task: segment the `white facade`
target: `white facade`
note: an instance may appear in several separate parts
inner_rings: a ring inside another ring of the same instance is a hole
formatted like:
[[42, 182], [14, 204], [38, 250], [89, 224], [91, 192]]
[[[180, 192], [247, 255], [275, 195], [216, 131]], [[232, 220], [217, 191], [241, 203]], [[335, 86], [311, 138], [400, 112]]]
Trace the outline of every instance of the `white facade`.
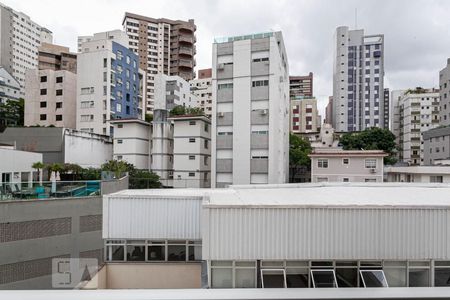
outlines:
[[375, 150], [346, 150], [331, 148], [317, 148], [310, 154], [311, 162], [311, 182], [383, 182], [383, 157], [387, 156], [383, 151]]
[[[173, 143], [173, 124], [168, 119], [168, 110], [164, 109], [158, 109], [154, 108], [154, 117], [152, 123], [152, 128], [150, 158], [151, 171], [158, 175], [163, 186], [169, 187], [173, 185]], [[158, 103], [158, 98], [155, 99], [155, 104]]]
[[21, 88], [21, 96], [24, 97], [25, 87], [25, 77], [27, 69], [34, 69], [38, 67], [38, 48], [43, 42], [52, 43], [52, 33], [47, 29], [39, 25], [33, 21], [25, 14], [14, 10], [0, 3], [1, 34], [0, 38], [2, 45], [0, 53], [0, 57], [1, 65], [6, 68], [19, 83]]
[[72, 129], [64, 129], [63, 143], [64, 147], [64, 163], [72, 163], [77, 164], [84, 168], [90, 168], [88, 167], [99, 168], [103, 164], [112, 159], [113, 155], [113, 145], [110, 137]]
[[76, 87], [77, 81], [77, 75], [71, 72], [63, 70], [56, 71], [49, 69], [44, 70], [30, 69], [26, 75], [24, 126], [48, 126], [52, 125], [58, 127], [62, 127], [76, 129], [76, 109], [77, 91]]
[[424, 165], [424, 154], [423, 133], [439, 126], [439, 92], [431, 90], [415, 91], [408, 90], [401, 95], [398, 101], [398, 108], [399, 114], [392, 117], [398, 117], [397, 121], [399, 125], [399, 131], [394, 131], [399, 143], [398, 155], [400, 161], [408, 163], [412, 165]]
[[217, 39], [213, 45], [213, 68], [212, 73], [213, 83], [212, 87], [213, 99], [212, 122], [213, 129], [212, 140], [212, 187], [222, 187], [232, 184], [249, 184], [282, 183], [288, 180], [289, 91], [288, 63], [281, 32], [271, 32], [262, 34]]
[[189, 108], [199, 107], [198, 98], [191, 91], [189, 82], [178, 76], [170, 76], [162, 74], [154, 75], [154, 84], [155, 89], [154, 100], [154, 109], [165, 109], [170, 110], [176, 106], [183, 106]]
[[211, 153], [211, 121], [207, 118], [203, 116], [181, 116], [168, 119], [173, 123], [173, 188], [203, 188], [210, 187]]
[[81, 130], [98, 134], [111, 135], [112, 127], [110, 123], [112, 111], [116, 110], [111, 106], [111, 101], [115, 96], [111, 93], [112, 85], [115, 83], [112, 77], [113, 72], [111, 63], [116, 57], [112, 50], [112, 41], [127, 47], [128, 43], [128, 38], [126, 34], [118, 29], [114, 31], [105, 32], [95, 34], [90, 41], [81, 44], [82, 52], [77, 55], [77, 115], [76, 126], [77, 130]]
[[212, 78], [202, 78], [200, 79], [195, 79], [190, 81], [190, 88], [192, 93], [198, 97], [198, 107], [200, 107], [207, 117], [212, 118]]
[[386, 177], [388, 182], [407, 182], [430, 183], [450, 183], [450, 166], [389, 166], [385, 168]]
[[32, 168], [33, 163], [38, 162], [42, 162], [42, 154], [33, 152], [21, 151], [13, 149], [4, 147], [0, 147], [0, 184], [5, 183], [22, 183], [31, 182], [33, 179], [33, 172], [36, 172], [36, 170]]
[[20, 85], [16, 79], [3, 67], [0, 67], [0, 104], [4, 104], [10, 100], [15, 101], [19, 99], [21, 95], [20, 90]]
[[149, 161], [150, 155], [150, 141], [151, 131], [150, 124], [144, 121], [136, 119], [124, 120], [116, 120], [111, 122], [114, 126], [113, 151], [113, 159], [119, 160], [123, 160], [134, 165], [137, 169], [148, 170], [150, 169], [150, 165]]
[[335, 45], [333, 79], [333, 126], [338, 132], [361, 131], [370, 127], [384, 127], [384, 123], [389, 121], [384, 119], [384, 88], [383, 84], [384, 72], [384, 35], [364, 35], [364, 30], [351, 30], [346, 26], [341, 26], [336, 29], [335, 38]]

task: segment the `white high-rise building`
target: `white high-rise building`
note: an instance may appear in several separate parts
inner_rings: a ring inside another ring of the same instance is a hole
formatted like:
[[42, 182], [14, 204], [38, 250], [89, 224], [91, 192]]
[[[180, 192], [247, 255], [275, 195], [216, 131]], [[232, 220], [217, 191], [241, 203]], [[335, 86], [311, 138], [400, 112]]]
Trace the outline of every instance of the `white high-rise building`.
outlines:
[[350, 30], [345, 26], [336, 28], [335, 39], [335, 50], [333, 80], [333, 126], [338, 132], [361, 131], [370, 127], [384, 127], [384, 123], [389, 121], [384, 119], [384, 87], [383, 83], [384, 71], [384, 35], [364, 35], [364, 30]]
[[38, 48], [43, 42], [52, 43], [52, 32], [31, 20], [29, 16], [21, 12], [16, 11], [0, 3], [0, 65], [6, 69], [19, 83], [21, 88], [20, 94], [23, 98], [25, 91], [25, 77], [27, 69], [37, 69], [38, 65]]
[[216, 39], [213, 45], [213, 84], [212, 88], [213, 98], [212, 121], [212, 187], [221, 187], [233, 184], [248, 184], [281, 183], [287, 182], [288, 176], [289, 94], [289, 75], [287, 57], [281, 32], [269, 32], [258, 34], [248, 35]]
[[191, 92], [198, 97], [199, 106], [207, 117], [211, 118], [212, 110], [212, 69], [204, 69], [198, 71], [198, 75], [197, 79], [190, 81]]

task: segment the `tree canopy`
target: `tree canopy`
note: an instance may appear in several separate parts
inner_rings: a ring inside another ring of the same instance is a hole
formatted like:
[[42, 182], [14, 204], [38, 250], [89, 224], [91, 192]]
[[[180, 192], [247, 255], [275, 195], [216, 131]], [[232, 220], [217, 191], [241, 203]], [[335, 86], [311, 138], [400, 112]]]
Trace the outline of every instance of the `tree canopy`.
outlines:
[[380, 128], [376, 127], [372, 127], [360, 132], [344, 133], [340, 139], [340, 142], [344, 150], [382, 150], [386, 152], [389, 156], [384, 158], [384, 164], [394, 164], [397, 160], [395, 157], [396, 151], [396, 147], [395, 138], [394, 134], [387, 129]]
[[10, 100], [0, 104], [0, 126], [4, 127], [13, 126], [24, 126], [24, 99], [20, 99], [16, 101], [14, 100]]
[[308, 155], [311, 153], [312, 149], [310, 142], [306, 139], [291, 133], [289, 137], [289, 160], [290, 178], [290, 182], [294, 182], [295, 176], [299, 173], [302, 168], [299, 167], [306, 167], [302, 169], [310, 168], [310, 159]]
[[202, 108], [194, 108], [186, 107], [181, 105], [177, 105], [169, 112], [170, 116], [192, 115], [200, 115], [198, 116], [204, 115], [204, 112], [200, 109]]

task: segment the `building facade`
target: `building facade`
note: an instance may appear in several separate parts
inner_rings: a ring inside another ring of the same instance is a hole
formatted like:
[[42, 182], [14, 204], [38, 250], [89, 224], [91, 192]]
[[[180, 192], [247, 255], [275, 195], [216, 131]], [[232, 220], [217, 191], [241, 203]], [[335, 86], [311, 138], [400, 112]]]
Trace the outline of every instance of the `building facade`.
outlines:
[[436, 128], [423, 132], [423, 165], [450, 165], [450, 127], [446, 127]]
[[389, 88], [385, 88], [384, 91], [384, 111], [383, 109], [384, 115], [384, 127], [385, 129], [389, 129], [390, 123], [390, 92]]
[[289, 77], [290, 85], [290, 98], [292, 99], [298, 97], [313, 97], [313, 74], [311, 71], [308, 75], [304, 76], [291, 76]]
[[389, 166], [385, 168], [386, 178], [388, 182], [406, 182], [429, 183], [450, 183], [450, 166]]
[[169, 119], [173, 124], [173, 188], [209, 188], [211, 181], [211, 133], [211, 120], [204, 116], [177, 116]]
[[328, 103], [325, 109], [325, 118], [324, 123], [332, 125], [333, 123], [333, 97], [331, 96], [329, 96]]
[[119, 30], [94, 34], [91, 41], [81, 44], [82, 52], [78, 54], [77, 71], [77, 129], [105, 135], [113, 135], [113, 127], [110, 123], [111, 120], [129, 118], [142, 118], [143, 113], [142, 98], [140, 91], [140, 82], [139, 59], [137, 55], [128, 48], [128, 38], [126, 34]]
[[316, 98], [311, 97], [311, 98], [299, 96], [294, 97], [296, 98], [291, 98], [290, 103], [290, 132], [297, 133], [302, 133], [319, 132], [321, 124], [321, 120], [317, 107], [317, 102]]
[[337, 131], [344, 132], [361, 131], [370, 127], [384, 127], [384, 99], [383, 95], [384, 89], [383, 81], [384, 73], [384, 35], [365, 35], [363, 30], [350, 30], [345, 26], [341, 26], [336, 29], [335, 38], [335, 50], [333, 80], [333, 126]]
[[50, 126], [63, 127], [76, 129], [76, 115], [77, 107], [76, 103], [77, 97], [77, 75], [69, 71], [63, 70], [56, 71], [51, 69], [40, 70], [36, 69], [29, 69], [26, 75], [24, 124], [26, 126]]
[[198, 100], [199, 106], [206, 116], [210, 118], [212, 117], [212, 69], [204, 69], [198, 71], [198, 78], [190, 81], [190, 85], [191, 93], [197, 96]]
[[155, 96], [154, 101], [154, 109], [165, 109], [170, 110], [177, 106], [182, 106], [186, 108], [192, 108], [199, 107], [198, 97], [191, 92], [190, 86], [189, 82], [178, 76], [168, 76], [163, 74], [159, 74], [154, 77]]
[[113, 159], [118, 160], [122, 160], [132, 164], [138, 169], [145, 170], [150, 170], [150, 149], [151, 125], [143, 120], [137, 119], [118, 119], [110, 122], [114, 127], [113, 150]]
[[16, 11], [0, 3], [0, 38], [1, 42], [0, 51], [0, 65], [18, 81], [21, 89], [20, 96], [23, 97], [25, 93], [25, 78], [27, 69], [34, 69], [38, 67], [38, 48], [43, 42], [52, 43], [52, 32], [31, 20], [29, 16], [21, 12]]
[[39, 48], [38, 63], [38, 69], [49, 69], [57, 71], [58, 70], [66, 70], [76, 74], [77, 71], [77, 57], [76, 53], [71, 53], [68, 47], [61, 46], [47, 43], [43, 43]]
[[0, 67], [0, 104], [4, 104], [8, 102], [9, 101], [17, 101], [21, 96], [20, 84], [19, 83], [4, 67]]
[[420, 165], [424, 164], [424, 151], [423, 136], [424, 132], [439, 126], [439, 92], [433, 89], [427, 90], [416, 88], [418, 89], [405, 91], [401, 96], [398, 103], [399, 111], [399, 116], [398, 155], [400, 161], [413, 165]]
[[288, 62], [281, 32], [271, 32], [267, 33], [216, 39], [213, 45], [213, 85], [212, 89], [213, 97], [212, 124], [212, 187], [222, 187], [233, 184], [282, 183], [287, 182], [288, 176], [289, 95]]
[[320, 148], [316, 148], [310, 155], [311, 161], [311, 182], [383, 182], [383, 157], [388, 156], [383, 151], [375, 150], [349, 150]]
[[444, 126], [450, 125], [450, 57], [447, 60], [447, 66], [440, 71], [439, 76], [439, 87], [441, 107], [440, 108], [440, 124]]
[[128, 47], [139, 56], [139, 60], [140, 68], [147, 73], [146, 82], [147, 87], [146, 94], [147, 103], [145, 104], [147, 113], [152, 112], [154, 107], [155, 92], [154, 81], [156, 74], [176, 75], [186, 80], [192, 80], [195, 76], [194, 72], [196, 48], [195, 47], [196, 39], [195, 35], [196, 27], [192, 19], [187, 21], [151, 18], [131, 13], [126, 12], [123, 21], [123, 28], [129, 38], [129, 43]]

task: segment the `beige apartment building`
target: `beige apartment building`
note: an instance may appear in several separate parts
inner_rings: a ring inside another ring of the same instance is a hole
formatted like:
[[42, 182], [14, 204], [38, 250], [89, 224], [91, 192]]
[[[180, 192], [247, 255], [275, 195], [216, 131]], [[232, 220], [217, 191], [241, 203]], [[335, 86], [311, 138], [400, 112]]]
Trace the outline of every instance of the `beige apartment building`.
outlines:
[[212, 113], [212, 68], [208, 69], [203, 69], [198, 71], [198, 75], [197, 79], [191, 80], [190, 85], [191, 93], [198, 97], [198, 105], [202, 110], [207, 117], [211, 119]]
[[315, 150], [310, 154], [311, 162], [311, 182], [383, 182], [383, 159], [387, 154], [379, 150], [353, 150], [331, 149], [324, 148]]
[[317, 102], [316, 98], [311, 97], [309, 98], [297, 97], [291, 99], [290, 104], [290, 131], [294, 133], [307, 133], [316, 132], [320, 131], [321, 122], [321, 118], [318, 112], [317, 106]]
[[76, 74], [77, 68], [77, 56], [75, 53], [71, 53], [68, 47], [52, 44], [47, 43], [43, 43], [39, 48], [38, 65], [39, 70], [49, 69], [57, 71], [55, 70], [66, 70]]
[[157, 19], [126, 12], [123, 21], [123, 28], [129, 38], [129, 48], [135, 52], [139, 57], [139, 66], [148, 74], [146, 79], [147, 85], [146, 97], [147, 101], [145, 106], [147, 112], [152, 112], [154, 105], [154, 80], [156, 74], [165, 74], [171, 76], [176, 75], [188, 81], [195, 77], [194, 68], [196, 64], [194, 57], [196, 53], [195, 45], [196, 41], [195, 33], [196, 27], [193, 19], [186, 21], [161, 18]]

